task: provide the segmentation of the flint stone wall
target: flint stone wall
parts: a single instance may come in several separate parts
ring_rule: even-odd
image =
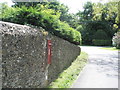
[[[72,61],[76,59],[76,58],[80,53],[80,48],[73,44],[69,43],[69,42],[52,35],[49,34],[47,35],[44,34],[41,29],[37,29],[29,27],[30,26],[21,25],[5,22],[0,21],[0,34],[2,43],[1,44],[2,48],[0,51],[0,53],[2,57],[2,87],[5,88],[42,88],[46,86],[46,73],[45,75],[47,64],[47,42],[48,36],[50,40],[51,38],[52,44],[52,62],[49,67],[48,70],[48,84],[57,78],[59,74],[60,73],[71,64]]]

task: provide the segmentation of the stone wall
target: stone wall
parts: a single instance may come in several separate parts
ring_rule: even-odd
[[[46,77],[47,57],[47,40],[48,38],[51,39],[52,43],[52,61],[48,69],[47,68],[48,74],[48,83],[49,83],[55,79],[56,79],[60,72],[61,72],[70,65],[73,60],[80,54],[80,50],[77,46],[57,37],[50,34],[45,34],[42,29],[43,28],[39,29],[32,28],[28,26],[15,24],[11,23],[5,22],[0,21],[0,34],[2,43],[1,44],[2,48],[0,52],[0,53],[2,57],[2,87],[5,88],[41,88],[46,86]]]

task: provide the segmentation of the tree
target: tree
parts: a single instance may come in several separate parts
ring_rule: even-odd
[[[93,4],[90,2],[88,2],[83,6],[84,10],[83,12],[79,11],[77,14],[80,18],[80,22],[88,21],[92,20],[93,16],[94,16],[93,11]]]
[[[93,45],[93,44],[92,40],[96,38],[93,37],[95,33],[99,30],[101,30],[107,34],[105,35],[109,36],[105,39],[112,39],[113,36],[115,32],[117,32],[116,28],[114,28],[119,26],[117,26],[118,24],[116,23],[117,13],[117,5],[119,5],[115,2],[111,2],[103,4],[99,3],[95,4],[97,3],[93,3],[87,2],[84,6],[84,10],[81,12],[80,10],[77,14],[79,18],[79,24],[82,25],[83,28],[81,30],[77,30],[81,32],[82,36],[83,44],[88,44]]]
[[[118,15],[116,21],[116,22],[118,26],[117,31],[120,31],[120,0],[118,3]]]
[[[116,22],[118,14],[117,15],[118,9],[118,3],[116,2],[109,2],[104,4],[99,3],[95,4],[94,5],[93,10],[94,8],[94,13],[93,11],[94,15],[93,20],[102,21],[107,21],[109,25],[110,23],[112,29],[113,28],[114,28],[115,23],[116,24],[118,28],[118,23]],[[116,27],[116,31],[117,33],[117,29]]]
[[[15,7],[20,7],[24,6],[29,7],[35,7],[39,4],[40,5],[42,5],[48,8],[48,9],[52,9],[56,12],[60,12],[60,17],[59,17],[61,21],[68,23],[71,27],[76,28],[77,23],[75,22],[77,21],[75,15],[73,15],[69,13],[68,12],[69,8],[63,4],[62,4],[58,1],[57,0],[53,0],[49,2],[48,0],[44,0],[43,2],[16,2],[16,0],[13,0],[14,3],[16,3],[12,6]]]
[[[61,21],[68,23],[71,27],[76,28],[77,26],[77,20],[76,15],[72,14],[71,14],[67,11],[69,11],[69,8],[63,4],[60,4],[60,2],[56,1],[52,2],[51,1],[48,5],[48,8],[51,9],[55,10],[56,12],[59,11],[61,13],[60,18]]]

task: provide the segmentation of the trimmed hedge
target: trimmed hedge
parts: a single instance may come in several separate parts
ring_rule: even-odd
[[[112,42],[110,36],[108,35],[107,34],[104,30],[98,29],[100,30],[97,30],[93,37],[94,37],[92,41],[93,45],[104,46],[111,46],[112,44]]]
[[[105,40],[93,39],[92,41],[94,45],[103,46],[107,46],[112,44],[111,40]]]
[[[110,38],[104,30],[99,29],[99,30],[96,31],[94,35],[94,39],[104,40],[105,39],[109,39]]]

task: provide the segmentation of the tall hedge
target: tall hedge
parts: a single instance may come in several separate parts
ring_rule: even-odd
[[[103,30],[100,29],[96,31],[93,37],[95,39],[104,39],[102,40],[106,39],[111,38],[106,34],[107,33]]]
[[[111,43],[111,38],[107,35],[105,31],[100,29],[101,30],[97,30],[93,37],[93,40],[92,41],[94,45],[101,45],[99,46],[111,45],[112,41]]]
[[[94,39],[102,40],[106,39],[104,40],[109,40],[111,42],[112,41],[112,37],[113,37],[115,31],[112,29],[112,27],[109,22],[105,21],[85,21],[87,22],[82,22],[80,26],[78,28],[77,26],[77,31],[79,31],[81,33],[82,37],[82,43],[86,45],[94,45],[93,40]],[[111,45],[110,43],[109,45]]]

